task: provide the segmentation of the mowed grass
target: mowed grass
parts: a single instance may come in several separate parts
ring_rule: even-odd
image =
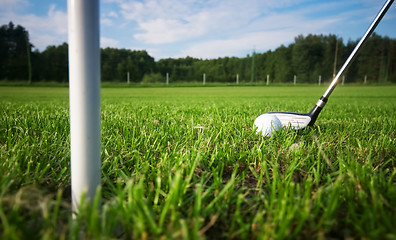
[[[0,239],[7,239],[141,239],[330,239],[335,238],[396,239],[396,86],[338,86],[318,119],[315,127],[300,131],[284,130],[270,139],[256,135],[252,128],[254,119],[262,113],[270,111],[308,112],[325,90],[326,86],[266,87],[142,88],[102,88],[102,186],[92,204],[81,205],[77,219],[72,219],[70,200],[70,170],[68,88],[46,88],[0,87]]]

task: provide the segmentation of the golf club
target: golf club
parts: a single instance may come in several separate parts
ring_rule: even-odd
[[[274,115],[280,120],[282,127],[290,128],[295,129],[302,129],[308,126],[312,126],[315,122],[321,111],[327,102],[330,95],[336,86],[338,80],[355,57],[360,48],[372,33],[383,17],[392,4],[394,0],[387,0],[387,1],[377,15],[364,35],[358,43],[339,71],[322,97],[318,101],[312,110],[308,113],[282,112],[272,112],[264,113],[257,117],[255,123],[255,127],[257,127],[256,122],[259,118],[264,116],[264,114],[269,115]]]

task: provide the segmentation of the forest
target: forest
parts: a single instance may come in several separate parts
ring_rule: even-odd
[[[206,83],[233,83],[237,81],[241,83],[264,83],[269,78],[270,82],[276,84],[293,82],[295,77],[299,83],[316,83],[320,77],[323,82],[330,81],[335,73],[342,65],[359,40],[348,40],[347,42],[333,34],[325,35],[314,35],[310,34],[306,36],[300,35],[295,37],[295,41],[287,46],[281,45],[275,50],[262,53],[251,52],[244,57],[225,57],[214,59],[200,59],[189,57],[175,59],[171,58],[156,60],[144,50],[138,50],[107,48],[101,49],[101,82],[125,82],[129,79],[131,83],[148,83],[165,82],[167,75],[169,83],[180,82],[201,82],[204,74]],[[38,51],[30,41],[28,31],[22,26],[11,23],[0,26],[0,80],[11,81],[46,82],[53,82],[68,83],[68,47],[67,42],[57,46],[49,46],[43,51]],[[366,81],[370,83],[396,83],[396,39],[378,35],[374,33],[362,48],[354,62],[345,73],[345,82],[350,83]]]

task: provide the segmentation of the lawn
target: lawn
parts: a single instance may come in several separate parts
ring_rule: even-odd
[[[284,130],[270,139],[256,135],[252,128],[254,119],[262,113],[270,111],[309,112],[327,86],[308,86],[283,86],[128,88],[103,88],[101,98],[102,120],[102,185],[93,204],[82,205],[76,219],[72,219],[70,200],[70,164],[68,87],[0,87],[0,239],[74,239],[82,236],[86,239],[324,239],[339,238],[396,239],[396,86],[340,86],[336,88],[313,128],[298,131]]]

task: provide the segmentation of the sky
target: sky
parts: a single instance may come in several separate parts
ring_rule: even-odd
[[[182,58],[187,56],[204,59],[211,59],[221,57],[244,57],[253,51],[262,52],[275,49],[282,45],[286,46],[294,42],[294,38],[301,34],[305,36],[309,34],[334,34],[345,41],[359,39],[364,33],[384,3],[385,0],[227,0],[100,0],[100,39],[101,47],[123,48],[134,50],[145,50],[157,60],[165,58]],[[11,21],[16,25],[22,25],[29,33],[31,42],[38,51],[44,51],[48,45],[59,45],[68,40],[67,0],[0,0],[0,25],[5,25]],[[396,38],[396,6],[392,6],[377,28],[376,32],[381,35]]]

